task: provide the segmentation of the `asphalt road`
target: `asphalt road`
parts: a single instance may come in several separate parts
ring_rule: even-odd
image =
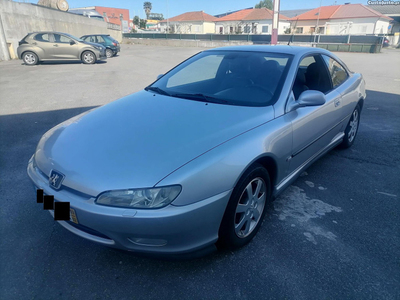
[[[399,179],[400,155],[400,51],[389,49],[380,54],[337,53],[353,70],[363,72],[367,82],[368,94],[361,117],[360,129],[354,146],[347,150],[333,150],[313,165],[269,207],[264,223],[255,239],[247,246],[235,252],[218,252],[206,257],[190,261],[162,261],[137,257],[129,253],[106,248],[76,236],[57,224],[36,202],[34,191],[26,173],[26,166],[42,134],[55,125],[85,110],[104,104],[141,89],[169,68],[202,49],[123,45],[122,54],[103,63],[89,66],[78,63],[48,63],[28,68],[19,61],[0,62],[0,299],[283,299],[400,299],[400,239],[399,235],[400,189]]]

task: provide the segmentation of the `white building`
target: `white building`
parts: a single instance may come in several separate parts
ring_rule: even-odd
[[[368,7],[361,4],[347,4],[343,5],[336,5],[319,7],[297,16],[290,19],[292,23],[292,29],[297,34],[312,34],[316,31],[318,33],[332,35],[351,34],[355,35],[370,34],[387,34],[390,22],[392,19]]]
[[[272,20],[273,14],[271,10],[264,8],[260,9],[246,9],[238,11],[216,19],[215,22],[215,33],[220,34],[272,34]],[[290,28],[290,23],[289,18],[283,15],[279,15],[279,23],[278,34],[284,34],[287,29]]]
[[[214,33],[215,28],[215,24],[214,22],[216,18],[212,16],[201,11],[194,12],[189,12],[164,20],[160,21],[160,32],[167,32],[169,27],[169,33],[195,34],[201,34]]]

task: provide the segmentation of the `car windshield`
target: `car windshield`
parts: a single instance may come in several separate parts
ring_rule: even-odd
[[[65,35],[71,38],[80,42],[85,42],[80,38],[76,37],[70,34],[62,33]]]
[[[210,50],[198,54],[187,60],[166,74],[150,86],[146,88],[146,90],[169,96],[198,101],[211,102],[231,105],[250,106],[264,106],[273,105],[279,97],[283,84],[285,80],[292,56],[284,54],[248,51],[250,52],[238,51]]]

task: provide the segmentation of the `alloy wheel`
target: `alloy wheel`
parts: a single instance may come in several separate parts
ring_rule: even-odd
[[[244,238],[250,235],[253,231],[259,222],[266,202],[266,185],[263,179],[259,177],[257,177],[250,182],[243,191],[241,195],[238,203],[236,209],[234,221],[235,233],[240,238]]]
[[[352,118],[349,125],[350,126],[350,130],[348,134],[348,139],[350,143],[353,141],[356,135],[358,127],[358,111],[357,109],[353,111]]]

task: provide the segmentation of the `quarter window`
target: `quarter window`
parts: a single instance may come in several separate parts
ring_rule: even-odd
[[[332,80],[333,88],[335,88],[342,84],[343,82],[347,80],[348,76],[348,74],[345,68],[341,65],[334,59],[325,55],[323,55],[324,60],[328,67],[330,75]]]

